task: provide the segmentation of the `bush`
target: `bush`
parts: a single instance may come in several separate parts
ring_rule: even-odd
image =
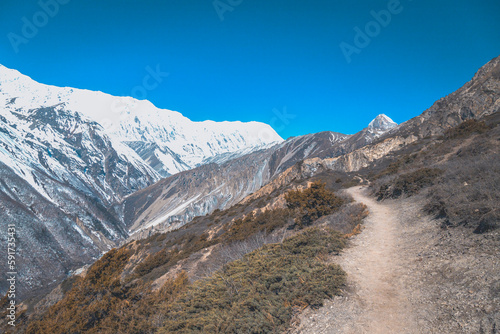
[[[226,235],[222,238],[227,242],[242,241],[257,233],[262,232],[270,233],[275,230],[285,226],[293,221],[301,228],[311,224],[321,217],[332,213],[338,210],[346,201],[325,188],[326,184],[320,181],[314,181],[310,187],[304,190],[291,190],[284,196],[287,203],[287,208],[269,210],[255,214],[251,213],[245,217],[235,220],[227,230]]]
[[[484,121],[468,120],[455,127],[447,130],[441,140],[422,146],[421,150],[402,158],[389,166],[371,185],[379,199],[399,197],[404,194],[409,195],[415,194],[423,188],[428,187],[428,196],[424,211],[442,220],[442,226],[446,228],[463,226],[469,228],[475,233],[487,233],[500,227],[500,213],[497,206],[500,201],[500,159],[498,153],[498,140],[500,136],[499,117],[497,112],[495,120],[490,119],[487,126]]]
[[[471,228],[476,233],[484,233],[500,228],[500,213],[497,206],[500,201],[500,159],[494,155],[487,155],[479,158],[473,157],[466,158],[457,157],[447,163],[447,170],[438,186],[434,188],[428,203],[424,209],[438,218],[444,218],[443,227],[450,227],[463,226]]]
[[[163,249],[153,255],[149,255],[145,260],[137,265],[133,278],[143,277],[141,278],[148,281],[156,279],[169,269],[180,261],[203,249],[218,243],[218,240],[214,239],[209,240],[209,236],[206,232],[196,236],[194,233],[187,233],[179,237],[169,241],[164,245]]]
[[[432,168],[422,168],[412,172],[400,175],[392,182],[381,185],[376,195],[379,200],[390,198],[397,198],[403,195],[411,196],[419,192],[423,188],[433,185],[437,177],[443,174],[442,169]]]
[[[386,176],[397,174],[399,170],[404,168],[410,165],[415,162],[418,156],[417,154],[407,154],[402,156],[402,157],[391,163],[390,163],[388,167],[378,174],[372,177],[373,180],[377,180]]]
[[[360,230],[360,225],[362,224],[362,220],[367,217],[368,213],[367,207],[363,204],[359,203],[352,203],[343,206],[340,210],[330,215],[324,217],[320,219],[318,223],[325,223],[329,227],[335,230],[345,234],[352,234],[354,229]]]
[[[293,190],[288,192],[285,196],[288,208],[295,211],[296,218],[295,220],[298,226],[301,227],[309,225],[320,217],[330,214],[336,211],[344,204],[344,200],[337,196],[332,192],[325,189],[325,183],[318,181],[313,183],[312,183],[310,187],[304,190]]]
[[[275,209],[255,214],[251,213],[244,218],[235,220],[227,230],[227,231],[223,238],[224,242],[229,243],[237,241],[242,241],[260,232],[264,232],[269,233],[288,224],[293,218],[291,209]]]
[[[242,259],[228,264],[209,279],[197,282],[165,311],[165,323],[160,333],[280,333],[288,327],[295,309],[301,309],[309,305],[313,307],[321,306],[325,298],[331,297],[338,293],[345,280],[345,274],[338,266],[324,263],[319,260],[321,254],[336,253],[345,245],[341,234],[328,230],[313,229],[286,240],[281,244],[271,244],[249,254]]]
[[[275,233],[271,234],[266,234],[266,232],[259,232],[244,240],[236,241],[226,244],[222,244],[212,250],[213,255],[209,261],[203,261],[202,263],[198,263],[197,268],[198,272],[194,274],[193,278],[196,280],[205,278],[212,275],[215,272],[219,270],[228,263],[241,259],[246,255],[267,244],[281,242],[286,234],[286,230],[285,233],[281,235]]]
[[[359,185],[361,181],[359,178],[353,178],[342,185],[342,188],[346,188],[345,189],[353,187]]]
[[[456,127],[445,130],[444,137],[446,139],[454,139],[469,136],[474,133],[482,133],[486,132],[489,128],[484,121],[478,121],[474,119],[470,119],[463,122]]]
[[[43,333],[53,334],[64,333],[78,333],[83,332],[98,333],[99,324],[110,315],[117,311],[121,305],[120,300],[125,297],[124,288],[120,282],[120,275],[132,252],[124,248],[112,249],[93,265],[90,268],[85,278],[77,281],[74,286],[63,299],[50,308],[41,320],[32,322],[28,326],[26,333],[40,334]]]
[[[148,255],[145,260],[137,265],[134,271],[135,275],[140,277],[146,275],[154,269],[168,263],[171,257],[167,252],[167,251],[162,249],[154,255],[152,254]]]

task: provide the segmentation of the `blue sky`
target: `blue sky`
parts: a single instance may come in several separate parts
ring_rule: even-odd
[[[399,123],[418,115],[436,100],[456,90],[471,78],[479,67],[500,54],[500,0],[473,1],[455,0],[430,1],[422,0],[359,1],[349,0],[192,0],[137,1],[125,0],[51,0],[33,1],[3,0],[0,4],[0,64],[16,69],[42,83],[104,91],[112,95],[145,97],[159,107],[176,110],[193,120],[256,120],[270,124],[284,137],[329,130],[352,134],[361,129],[379,113],[385,113]],[[170,74],[149,90],[139,89],[149,70],[158,68],[160,72]],[[364,37],[356,36],[360,30]],[[28,30],[32,23],[35,30]]]

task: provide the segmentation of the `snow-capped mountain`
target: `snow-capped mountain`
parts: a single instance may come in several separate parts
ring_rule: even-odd
[[[376,135],[380,135],[397,126],[398,124],[396,123],[390,118],[384,114],[380,114],[373,120],[369,123],[368,128],[369,131]]]
[[[124,143],[133,149],[163,177],[199,166],[204,160],[228,153],[265,147],[272,143],[278,143],[284,141],[269,125],[257,122],[216,122],[212,121],[194,122],[175,111],[160,109],[147,100],[137,100],[131,97],[116,97],[104,93],[79,89],[55,87],[38,83],[26,76],[0,65],[0,106],[7,105],[10,110],[29,110],[58,105],[65,110],[79,113],[83,117],[96,122],[102,126],[108,136],[118,142]]]
[[[153,184],[164,176],[192,168],[208,159],[217,159],[225,155],[241,155],[282,140],[270,126],[261,123],[221,122],[192,122],[177,112],[155,108],[150,102],[124,97],[115,97],[99,92],[49,86],[38,83],[14,70],[0,66],[0,224],[15,223],[19,234],[20,273],[19,290],[21,296],[27,291],[33,292],[65,277],[71,269],[90,262],[128,237],[118,203],[127,196]],[[0,230],[0,242],[6,242],[6,227]],[[0,293],[4,292],[4,283],[0,283]]]

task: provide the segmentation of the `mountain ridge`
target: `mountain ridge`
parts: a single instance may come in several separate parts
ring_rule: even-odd
[[[131,230],[132,235],[147,230],[146,234],[178,228],[188,222],[196,216],[202,216],[208,214],[217,209],[222,210],[241,201],[252,193],[258,191],[300,161],[312,158],[329,158],[339,156],[370,143],[396,124],[391,121],[386,130],[367,127],[354,135],[346,135],[329,131],[289,138],[285,141],[266,149],[257,151],[220,164],[202,166],[164,179],[149,187],[133,194],[124,199],[121,210],[124,214],[125,223]]]
[[[205,159],[229,152],[235,152],[245,148],[257,148],[283,140],[269,125],[254,121],[244,123],[240,121],[231,122],[227,121],[220,122],[210,121],[193,122],[179,112],[155,107],[150,101],[135,99],[131,97],[117,97],[105,93],[67,87],[59,87],[41,84],[18,72],[0,65],[0,91],[5,97],[3,103],[11,109],[20,108],[26,110],[62,105],[68,110],[76,111],[103,126],[109,136],[125,144],[132,143],[131,147],[137,150],[142,149],[142,156],[151,158],[156,157],[162,166],[156,168],[160,175],[167,176],[198,166]],[[154,145],[159,148],[146,154],[143,148],[148,145]]]

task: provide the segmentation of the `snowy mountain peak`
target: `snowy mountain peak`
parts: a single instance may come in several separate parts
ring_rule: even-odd
[[[204,161],[219,155],[246,150],[253,150],[284,141],[269,125],[257,122],[217,122],[211,121],[193,122],[179,112],[158,108],[149,101],[135,99],[131,97],[117,97],[100,92],[66,87],[58,87],[41,84],[18,72],[0,65],[0,107],[6,106],[2,113],[17,110],[26,113],[31,110],[48,107],[58,106],[69,112],[77,112],[85,119],[97,122],[109,137],[130,147],[148,164],[164,177],[196,167]]]
[[[15,80],[21,78],[27,78],[29,79],[30,78],[22,74],[18,71],[17,70],[8,68],[1,64],[0,65],[0,75],[1,81],[10,80]]]
[[[369,123],[368,128],[374,130],[382,131],[386,131],[391,129],[397,126],[398,124],[396,123],[390,118],[384,114],[379,114],[376,118]]]

